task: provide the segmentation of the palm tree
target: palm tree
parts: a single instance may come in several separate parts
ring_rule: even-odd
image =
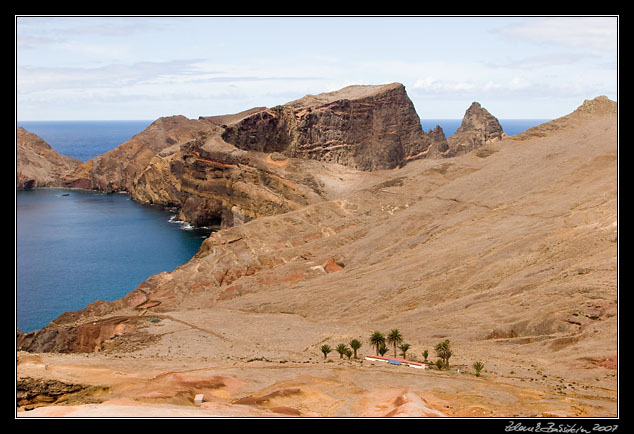
[[[385,343],[381,343],[380,346],[377,351],[381,356],[384,356],[389,350]]]
[[[449,359],[452,355],[452,351],[450,347],[450,342],[447,338],[445,341],[441,342],[436,345],[435,350],[437,354],[442,360],[443,364],[446,369],[449,369]]]
[[[369,342],[370,340],[371,345],[376,348],[376,354],[379,355],[379,350],[383,344],[384,347],[385,343],[385,339],[384,335],[380,332],[379,331],[375,331],[371,336]]]
[[[350,348],[346,347],[344,353],[347,357],[349,361],[352,355],[353,355],[353,351]]]
[[[357,351],[362,345],[362,343],[358,340],[356,339],[352,339],[349,344],[350,346],[354,352],[354,357],[356,360],[357,356]]]
[[[393,329],[387,337],[387,343],[389,344],[393,344],[394,346],[394,356],[397,357],[397,344],[401,344],[403,341],[402,335],[398,329]]]
[[[342,358],[348,348],[345,344],[341,343],[336,347],[336,351],[340,354],[340,358]]]
[[[402,352],[403,358],[406,359],[406,353],[410,347],[410,344],[406,343],[404,343],[400,345],[399,348]]]
[[[329,345],[326,344],[321,347],[321,350],[324,355],[325,360],[326,359],[328,354],[329,353],[333,350],[332,349]]]
[[[478,361],[473,364],[473,367],[476,371],[476,376],[479,377],[480,375],[480,373],[484,367],[484,365],[482,362]]]

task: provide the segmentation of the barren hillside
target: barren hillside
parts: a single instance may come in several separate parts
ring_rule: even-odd
[[[264,217],[213,234],[191,261],[174,271],[153,276],[120,302],[96,303],[82,312],[69,313],[45,330],[59,342],[83,332],[86,354],[18,353],[18,378],[45,378],[94,387],[66,395],[66,407],[41,407],[18,416],[74,415],[301,416],[574,416],[611,417],[617,414],[618,306],[617,275],[617,104],[598,97],[564,118],[449,159],[416,160],[399,169],[364,172],[342,167],[314,174],[327,190],[327,199],[283,214]],[[453,349],[450,371],[420,370],[365,361],[362,356],[375,353],[368,340],[375,329],[387,333],[397,327],[410,347],[407,358],[422,360],[424,349],[435,363],[435,344],[449,338]],[[342,358],[334,351],[325,359],[319,348],[349,342],[353,337],[362,341],[359,360]],[[476,360],[484,363],[483,375],[476,378],[472,365]],[[40,406],[33,400],[23,402],[21,409]],[[196,393],[205,395],[202,404],[193,403]]]

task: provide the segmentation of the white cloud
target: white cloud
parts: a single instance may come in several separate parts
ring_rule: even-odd
[[[617,17],[543,17],[527,19],[523,22],[506,26],[498,30],[500,34],[509,38],[527,41],[542,44],[554,44],[571,48],[587,50],[604,53],[615,53],[617,48]]]
[[[553,53],[547,53],[529,56],[516,60],[511,61],[501,66],[514,69],[527,69],[550,68],[569,65],[596,58],[599,56],[584,53],[572,52],[555,52]]]
[[[477,84],[472,81],[453,81],[439,80],[429,76],[414,81],[413,89],[424,92],[435,93],[435,94],[442,93],[465,92],[472,91],[477,88]]]

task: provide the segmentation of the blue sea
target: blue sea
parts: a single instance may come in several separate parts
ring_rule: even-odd
[[[550,121],[552,119],[498,119],[504,131],[508,136],[518,134],[534,126]],[[447,138],[453,134],[461,126],[462,119],[421,119],[421,124],[425,132],[435,128],[439,124]]]
[[[55,189],[16,191],[16,327],[23,332],[29,332],[43,327],[63,313],[80,309],[97,300],[113,301],[126,295],[152,275],[164,271],[169,272],[191,259],[211,230],[195,229],[174,221],[174,214],[161,208],[139,204],[122,194],[104,194],[90,191]],[[152,121],[51,121],[47,122],[18,122],[18,125],[41,137],[59,153],[85,161],[112,149],[144,130]],[[433,119],[420,122],[426,131],[440,125],[448,138],[460,125],[461,119]],[[512,136],[546,120],[500,120],[506,133]]]
[[[61,154],[75,158],[81,161],[87,161],[120,145],[148,127],[154,121],[144,120],[130,120],[128,121],[28,121],[18,122],[17,125],[23,127],[30,132],[37,135],[43,139],[54,149]]]
[[[16,191],[16,326],[22,332],[28,332],[41,328],[65,312],[82,309],[96,300],[114,301],[124,296],[152,275],[164,271],[170,272],[193,257],[211,230],[194,228],[175,220],[174,214],[162,208],[136,203],[124,194],[105,194],[89,191],[57,189],[38,189],[29,191]],[[114,148],[145,128],[150,122],[59,122],[17,123],[44,139],[58,152],[85,160]]]

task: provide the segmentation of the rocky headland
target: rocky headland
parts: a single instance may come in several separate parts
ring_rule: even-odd
[[[98,301],[79,311],[65,313],[43,329],[17,337],[20,416],[88,415],[211,416],[462,416],[569,416],[614,417],[617,412],[617,104],[603,97],[584,102],[574,113],[507,138],[496,119],[476,103],[468,109],[462,127],[448,140],[439,128],[425,133],[401,84],[379,86],[352,86],[341,91],[307,97],[281,106],[192,120],[181,117],[163,118],[115,150],[70,170],[63,179],[66,186],[128,192],[137,201],[179,207],[184,218],[197,224],[219,223],[223,228],[205,240],[196,256],[173,272],[154,275],[115,302]],[[454,352],[451,370],[416,370],[365,361],[362,355],[375,353],[367,339],[374,330],[399,329],[409,345],[408,358],[421,360],[425,348],[435,362],[434,345],[450,338]],[[364,342],[358,358],[323,357],[320,347],[356,340]],[[481,360],[487,369],[476,378],[471,364]]]
[[[63,176],[81,164],[79,160],[66,156],[60,154],[51,148],[51,146],[38,136],[19,126],[16,131],[16,189],[20,190],[47,187],[58,187],[62,186],[63,180]]]

